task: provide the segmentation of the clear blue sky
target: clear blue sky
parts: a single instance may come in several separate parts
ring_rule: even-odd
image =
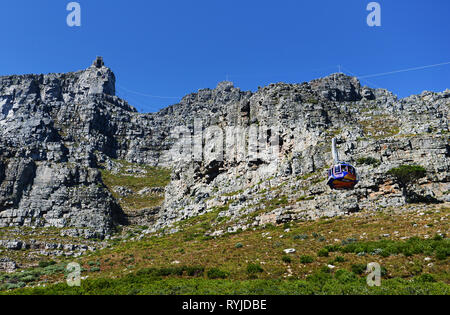
[[[149,112],[177,102],[177,98],[202,88],[213,88],[227,77],[243,90],[256,90],[258,86],[281,81],[294,83],[306,81],[339,71],[337,65],[342,64],[344,72],[365,75],[446,62],[450,62],[450,0],[379,0],[382,11],[382,28],[369,28],[366,23],[368,0],[271,0],[158,0],[80,0],[82,11],[82,27],[69,29],[66,22],[68,0],[15,0],[0,2],[1,47],[0,52],[0,75],[31,73],[65,72],[83,69],[89,66],[97,54],[104,56],[106,65],[113,69],[117,77],[118,95],[126,99],[141,111]],[[442,91],[450,87],[450,64],[439,67],[371,78],[361,83],[371,86],[387,88],[402,97],[428,90]],[[132,93],[127,90],[145,94],[175,98],[154,98]]]

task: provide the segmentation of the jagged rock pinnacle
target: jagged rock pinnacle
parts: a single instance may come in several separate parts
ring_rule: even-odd
[[[93,63],[93,66],[97,68],[102,68],[104,65],[103,57],[99,56],[97,56]]]

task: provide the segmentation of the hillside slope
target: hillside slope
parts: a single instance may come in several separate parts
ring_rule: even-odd
[[[139,113],[125,101],[115,96],[115,76],[99,57],[87,70],[64,74],[10,76],[0,77],[0,244],[8,255],[3,255],[0,269],[9,270],[35,263],[43,255],[58,257],[74,257],[108,246],[108,239],[115,238],[122,229],[126,232],[141,227],[137,239],[156,233],[176,233],[185,220],[210,213],[220,218],[201,232],[203,237],[217,237],[224,234],[251,230],[270,224],[283,224],[293,221],[336,217],[357,212],[374,212],[419,202],[438,204],[450,201],[450,151],[448,126],[450,90],[440,93],[428,92],[402,99],[385,90],[363,87],[356,78],[338,74],[299,84],[279,83],[260,88],[256,92],[242,91],[230,82],[222,82],[214,89],[205,89],[186,96],[179,103],[155,113]],[[326,171],[332,164],[330,144],[333,137],[337,137],[342,159],[358,167],[361,180],[355,190],[347,192],[332,192],[326,185]],[[426,175],[405,190],[386,173],[394,167],[415,164],[426,168]]]

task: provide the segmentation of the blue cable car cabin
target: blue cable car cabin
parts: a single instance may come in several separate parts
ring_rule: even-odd
[[[332,167],[328,172],[328,180],[327,184],[333,189],[338,190],[349,190],[353,189],[359,183],[358,178],[356,170],[352,165],[345,163],[341,162]]]

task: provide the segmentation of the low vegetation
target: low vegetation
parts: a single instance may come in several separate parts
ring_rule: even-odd
[[[405,241],[386,240],[363,242],[357,242],[345,245],[346,246],[335,246],[332,251],[338,251],[344,253],[378,255],[384,257],[401,254],[407,257],[419,254],[423,254],[429,256],[433,256],[439,260],[445,260],[450,254],[450,239],[444,239],[441,235],[437,235],[432,239],[421,239],[417,237],[413,237]],[[321,249],[321,252],[328,253],[330,247]]]
[[[390,169],[387,174],[393,177],[394,181],[398,183],[403,190],[404,197],[408,194],[408,188],[419,179],[426,176],[426,170],[424,167],[416,165],[402,165],[395,168]]]
[[[359,121],[363,129],[364,133],[366,137],[370,137],[372,139],[380,139],[394,136],[398,135],[400,131],[400,127],[397,121],[387,115],[372,115],[371,117],[365,116],[367,119]]]
[[[55,263],[48,261],[34,268],[13,274],[1,274],[1,291],[5,294],[257,294],[450,294],[449,259],[450,241],[441,231],[449,231],[450,208],[446,205],[406,206],[400,213],[397,209],[386,209],[376,212],[362,212],[350,216],[306,222],[299,221],[277,226],[269,225],[233,233],[226,233],[219,237],[205,237],[213,222],[217,222],[218,212],[213,212],[179,223],[179,233],[159,236],[151,235],[138,241],[118,242],[112,241],[108,248],[74,259],[82,266],[82,276],[87,278],[80,287],[70,287],[65,284],[64,262]],[[368,287],[366,283],[366,269],[369,262],[378,262],[382,268],[382,287]],[[295,248],[295,253],[285,255],[284,249]]]
[[[372,157],[362,157],[357,159],[357,163],[360,165],[370,165],[376,167],[378,167],[381,163],[382,162],[377,159]]]
[[[115,161],[120,167],[120,171],[116,174],[105,169],[101,171],[103,181],[113,195],[119,202],[124,210],[137,210],[147,208],[151,208],[161,205],[164,199],[164,194],[161,192],[153,192],[151,188],[164,188],[170,181],[170,176],[171,172],[169,169],[153,167],[129,163],[125,161]],[[117,190],[118,186],[129,192],[122,196]],[[144,189],[151,189],[145,193]]]
[[[57,264],[54,262],[43,261],[39,263],[39,267],[18,272],[10,274],[5,273],[0,275],[0,291],[5,291],[24,287],[31,283],[42,281],[48,281],[62,275],[64,275],[66,266],[65,264]]]
[[[181,278],[166,278],[150,273],[135,273],[116,279],[101,278],[83,281],[81,287],[70,287],[63,283],[54,285],[47,288],[20,289],[12,292],[14,294],[43,295],[59,294],[76,295],[144,295],[148,294],[167,295],[213,295],[217,293],[231,295],[303,295],[317,294],[340,295],[345,294],[374,295],[450,295],[450,286],[437,282],[431,275],[423,275],[409,280],[400,278],[385,280],[381,287],[368,287],[365,280],[349,270],[337,270],[334,274],[324,271],[318,272],[312,275],[305,280],[294,280],[288,281],[267,279],[251,280],[233,280],[194,278],[189,279]]]

